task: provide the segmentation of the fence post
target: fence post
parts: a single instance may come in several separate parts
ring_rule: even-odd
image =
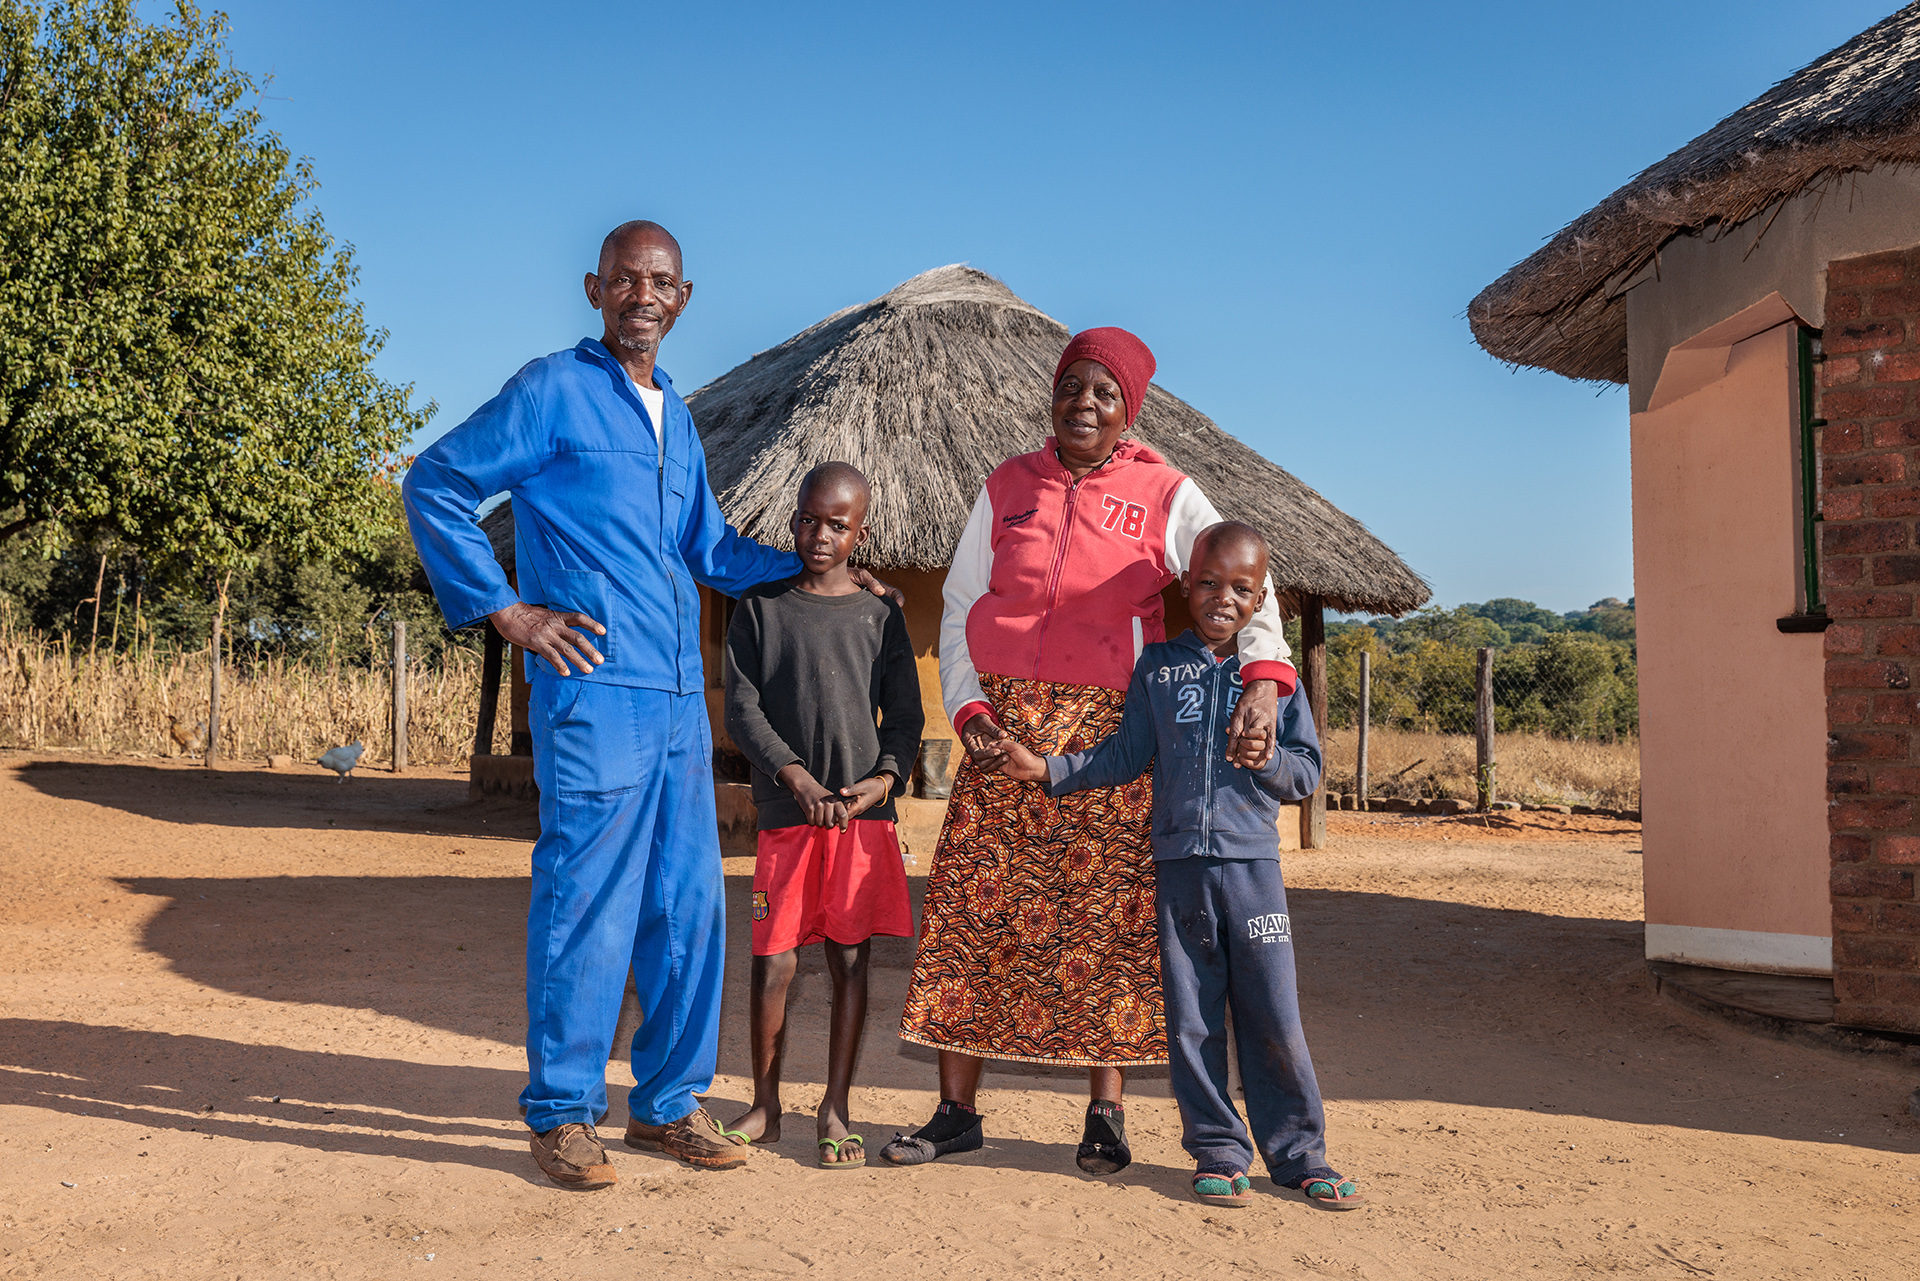
[[[1302,597],[1301,620],[1302,654],[1299,676],[1306,689],[1309,704],[1320,740],[1324,743],[1327,727],[1327,679],[1324,613],[1321,599],[1315,596]],[[1302,804],[1301,849],[1321,849],[1326,847],[1326,791],[1323,777],[1321,785]]]
[[[1477,810],[1484,812],[1489,810],[1495,799],[1494,703],[1492,677],[1493,649],[1482,647],[1477,652],[1477,687],[1475,721],[1477,768]]]
[[[1354,808],[1359,811],[1366,811],[1369,791],[1368,762],[1370,715],[1370,652],[1362,650],[1359,654],[1358,721],[1356,767],[1356,799]]]
[[[407,698],[406,675],[407,666],[406,625],[404,620],[396,619],[393,625],[392,713],[393,773],[403,773],[407,767],[408,746],[407,741]]]
[[[210,665],[209,714],[203,764],[209,768],[214,767],[218,759],[221,729],[222,657],[224,618],[231,576],[230,570],[223,579],[219,591],[210,638]]]
[[[88,653],[88,659],[90,666],[96,654],[102,596],[104,585],[104,574],[108,558],[107,553],[102,553],[93,600],[93,614],[91,638]]]

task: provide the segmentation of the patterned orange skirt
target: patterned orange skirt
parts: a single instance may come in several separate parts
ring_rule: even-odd
[[[901,1025],[901,1037],[915,1043],[994,1059],[1074,1065],[1147,1066],[1167,1062],[1150,841],[1151,775],[1121,787],[1080,792],[1055,801],[1037,785],[986,774],[962,760],[928,880],[918,950]],[[1118,727],[1124,704],[1124,692],[982,674],[982,686],[1003,728],[1038,753],[1060,754],[1092,747]]]

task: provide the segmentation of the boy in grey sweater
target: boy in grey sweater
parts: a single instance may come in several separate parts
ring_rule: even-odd
[[[1184,1124],[1183,1145],[1196,1162],[1193,1192],[1205,1204],[1234,1207],[1251,1203],[1249,1172],[1257,1150],[1276,1184],[1298,1190],[1323,1209],[1354,1209],[1365,1203],[1356,1186],[1326,1164],[1323,1105],[1299,1018],[1290,916],[1280,872],[1276,823],[1282,803],[1307,797],[1318,786],[1322,755],[1303,689],[1296,688],[1279,708],[1278,737],[1263,765],[1245,770],[1232,762],[1226,730],[1241,689],[1237,637],[1263,601],[1268,555],[1265,539],[1248,525],[1221,521],[1195,538],[1190,570],[1180,576],[1195,628],[1172,641],[1146,646],[1136,664],[1120,728],[1090,751],[1045,759],[1005,739],[1003,774],[1044,784],[1050,796],[1131,782],[1152,766],[1156,903],[1172,1084]],[[1228,1094],[1226,1018],[1231,1008],[1252,1135]]]
[[[759,830],[753,893],[751,1035],[754,1069],[754,1102],[722,1132],[740,1143],[778,1141],[782,1114],[779,1096],[788,991],[801,945],[821,942],[833,986],[827,1089],[816,1118],[820,1166],[846,1170],[866,1164],[862,1137],[848,1132],[848,1098],[865,1018],[870,940],[874,934],[911,937],[913,924],[892,798],[904,792],[925,725],[914,657],[900,607],[854,585],[847,559],[867,538],[868,483],[847,463],[825,463],[805,476],[790,525],[804,569],[797,577],[756,587],[740,599],[729,628],[724,660],[727,732],[750,763]]]

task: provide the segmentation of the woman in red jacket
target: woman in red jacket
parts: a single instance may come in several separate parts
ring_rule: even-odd
[[[1106,327],[1075,335],[1057,364],[1052,404],[1053,435],[1040,450],[1009,459],[987,477],[946,578],[940,657],[944,705],[970,755],[958,772],[928,883],[919,946],[900,1031],[904,1039],[940,1049],[941,1104],[925,1127],[889,1142],[881,1155],[900,1165],[979,1148],[984,1136],[974,1102],[985,1058],[1089,1067],[1090,1100],[1077,1161],[1088,1173],[1114,1174],[1130,1162],[1121,1103],[1125,1067],[1166,1063],[1150,844],[1151,779],[1050,800],[1038,786],[1001,777],[995,743],[1009,735],[1036,751],[1055,754],[1089,749],[1117,728],[1136,658],[1144,645],[1165,639],[1160,591],[1186,568],[1196,533],[1221,519],[1196,484],[1139,441],[1120,439],[1137,417],[1156,364],[1148,348],[1128,331]],[[1266,605],[1242,635],[1247,685],[1231,728],[1235,752],[1251,765],[1271,751],[1275,702],[1296,683],[1269,582]]]

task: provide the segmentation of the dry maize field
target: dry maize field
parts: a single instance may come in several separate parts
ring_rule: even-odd
[[[1556,739],[1537,734],[1511,734],[1496,736],[1494,783],[1497,798],[1537,804],[1578,804],[1618,810],[1639,809],[1640,779],[1637,739],[1612,742]],[[1379,797],[1472,799],[1476,793],[1476,746],[1473,737],[1375,728],[1369,734],[1369,796]],[[1357,730],[1337,729],[1330,732],[1325,747],[1327,789],[1336,792],[1350,792],[1356,789]]]
[[[0,626],[0,746],[33,750],[62,749],[141,755],[178,755],[183,751],[171,730],[177,717],[181,734],[191,740],[204,732],[210,697],[209,653],[148,646],[119,654]],[[383,654],[367,666],[324,656],[308,660],[272,658],[243,666],[229,662],[222,672],[220,755],[229,760],[261,759],[279,752],[310,761],[329,747],[361,741],[366,764],[391,760],[392,663]],[[410,662],[407,675],[409,760],[421,764],[463,764],[471,750],[478,710],[480,657],[451,647],[439,663]],[[495,742],[502,751],[507,740],[508,701],[502,693]]]

